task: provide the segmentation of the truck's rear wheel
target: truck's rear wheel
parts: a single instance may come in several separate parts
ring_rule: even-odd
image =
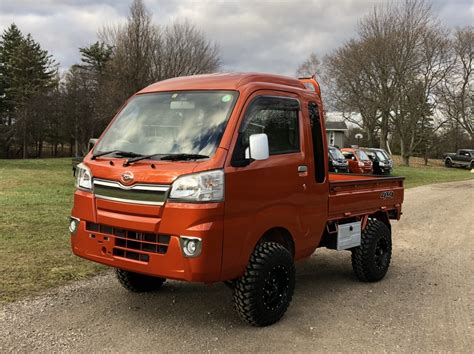
[[[126,289],[132,292],[136,292],[138,293],[143,292],[156,291],[160,289],[166,279],[158,277],[154,277],[128,271],[116,268],[116,276],[120,284]]]
[[[453,167],[453,165],[451,159],[450,160],[449,158],[445,160],[445,166],[449,168]]]
[[[292,257],[289,251],[282,244],[271,242],[266,242],[258,245],[251,256],[248,266],[244,275],[234,283],[234,304],[241,319],[254,326],[265,326],[270,325],[278,321],[285,313],[291,301],[293,295],[295,283],[295,269]]]
[[[360,281],[373,282],[381,280],[387,272],[390,264],[392,248],[391,233],[388,227],[381,221],[374,219],[369,219],[368,224],[362,233],[360,246],[352,249],[352,265],[354,273]]]

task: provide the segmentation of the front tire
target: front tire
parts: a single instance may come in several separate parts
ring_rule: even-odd
[[[165,278],[155,277],[133,272],[128,271],[116,268],[115,270],[116,276],[120,284],[126,289],[132,292],[140,293],[145,292],[156,291],[160,289],[166,280]]]
[[[383,279],[387,272],[390,264],[392,250],[391,233],[388,227],[381,221],[374,219],[369,219],[368,223],[361,236],[361,246],[352,249],[352,265],[354,273],[360,281],[367,282],[375,282]]]
[[[295,284],[295,269],[292,256],[288,250],[280,244],[272,242],[265,242],[257,246],[252,254],[244,275],[234,283],[234,303],[237,311],[241,319],[253,326],[261,327],[270,325],[280,320],[288,308],[293,296]]]

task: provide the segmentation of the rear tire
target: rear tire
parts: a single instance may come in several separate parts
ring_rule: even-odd
[[[381,280],[387,272],[390,264],[392,250],[391,233],[388,227],[381,221],[374,219],[369,219],[368,223],[361,236],[361,246],[352,249],[352,265],[354,273],[360,281],[367,282],[375,282]]]
[[[445,160],[445,166],[448,168],[454,167],[453,166],[451,159],[450,160],[449,158]]]
[[[295,284],[295,269],[292,257],[290,253],[283,245],[273,242],[265,242],[257,246],[252,254],[244,275],[234,283],[234,303],[237,311],[241,319],[253,326],[261,327],[270,325],[280,320],[288,308],[293,296]]]
[[[128,271],[116,268],[115,270],[117,279],[122,286],[129,291],[138,293],[145,292],[156,291],[160,289],[166,280],[165,278],[155,277],[133,272]]]

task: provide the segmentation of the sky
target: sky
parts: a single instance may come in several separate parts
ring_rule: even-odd
[[[384,4],[385,0],[262,0],[258,1],[246,0],[235,1],[229,0],[144,0],[145,5],[153,14],[154,23],[165,25],[175,20],[189,19],[211,40],[217,42],[220,47],[223,71],[254,71],[269,72],[294,76],[298,65],[314,51],[320,58],[329,53],[347,40],[356,36],[357,23],[365,14],[370,13],[375,4]],[[78,62],[80,57],[78,48],[90,45],[97,40],[97,32],[104,26],[125,22],[131,0],[124,1],[118,0],[0,0],[0,32],[14,22],[25,33],[31,33],[34,39],[51,53],[64,71],[71,65]],[[474,0],[432,0],[434,11],[445,26],[452,28],[474,24]]]

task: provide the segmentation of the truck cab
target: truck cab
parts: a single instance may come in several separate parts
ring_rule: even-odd
[[[340,150],[345,157],[348,163],[348,168],[351,173],[360,174],[371,174],[373,171],[373,163],[369,157],[362,149],[356,148],[344,148]]]
[[[461,149],[454,153],[448,153],[444,155],[444,161],[446,167],[463,167],[471,169],[474,169],[474,149]]]
[[[203,75],[171,79],[148,86],[133,96],[118,113],[76,171],[76,188],[70,224],[72,250],[77,256],[116,268],[117,278],[122,285],[132,291],[158,290],[167,279],[207,283],[226,282],[233,290],[236,307],[241,318],[252,325],[263,326],[276,322],[283,316],[292,298],[295,280],[294,262],[308,257],[319,247],[352,251],[356,264],[354,271],[360,280],[373,281],[382,279],[388,269],[391,253],[390,219],[400,219],[403,196],[403,178],[380,179],[329,174],[323,105],[318,91],[309,89],[299,80],[277,75],[253,73]],[[367,253],[365,247],[372,247],[378,254]]]

